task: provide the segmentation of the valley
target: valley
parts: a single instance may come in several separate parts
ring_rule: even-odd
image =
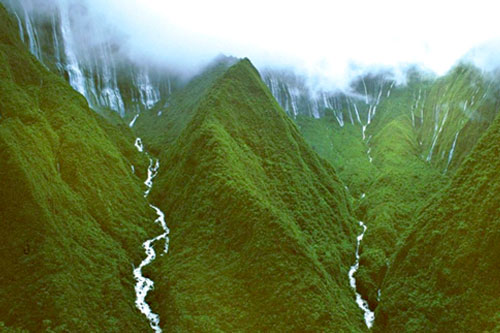
[[[407,68],[402,79],[388,69],[362,73],[353,78],[346,89],[311,89],[307,77],[292,70],[256,67],[249,59],[219,55],[189,79],[158,65],[137,63],[121,56],[112,43],[104,42],[83,53],[73,14],[88,15],[84,8],[64,2],[45,13],[33,11],[28,2],[5,0],[0,7],[0,224],[3,229],[0,262],[5,269],[0,276],[0,332],[14,332],[388,332],[495,332],[500,329],[499,231],[500,81],[499,71],[484,71],[464,59],[440,77],[416,66]],[[98,28],[86,28],[90,34],[102,33]]]

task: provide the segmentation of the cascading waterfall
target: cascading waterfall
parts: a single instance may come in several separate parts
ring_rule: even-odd
[[[149,67],[145,65],[138,65],[129,60],[128,66],[124,66],[122,62],[118,62],[114,50],[114,46],[109,39],[94,36],[105,36],[110,33],[102,27],[96,26],[90,30],[80,27],[76,18],[79,12],[77,3],[62,1],[53,4],[52,15],[41,15],[35,10],[37,3],[33,0],[8,0],[6,4],[11,10],[17,20],[20,37],[35,57],[49,68],[56,68],[58,73],[66,78],[71,86],[86,98],[90,106],[95,109],[111,109],[124,117],[127,111],[134,111],[138,113],[152,107],[164,97],[169,96],[172,92],[172,85],[171,78],[165,72],[165,85],[156,80],[152,80]],[[79,44],[83,41],[93,46],[91,51],[82,52],[79,48]],[[119,86],[118,82],[124,81],[131,82],[130,86]],[[125,88],[127,93],[122,93]]]
[[[433,151],[437,142],[438,138],[441,133],[446,122],[449,110],[447,107],[441,123],[439,126],[440,107],[436,107],[435,112],[435,121],[434,132],[433,136],[432,143],[429,153],[426,160],[429,162],[431,161],[433,153]]]
[[[375,91],[370,91],[373,85],[364,77],[360,77],[358,88],[362,91],[326,91],[328,90],[312,91],[307,84],[307,80],[303,77],[297,76],[291,73],[281,72],[265,71],[263,75],[263,80],[276,100],[280,105],[291,117],[296,118],[299,114],[316,118],[320,118],[331,113],[342,128],[348,120],[353,124],[357,121],[361,126],[370,124],[376,115],[378,106],[384,96],[384,92],[393,88],[396,81],[388,81],[381,79],[375,83]],[[366,108],[362,108],[361,105],[366,105]],[[389,89],[385,86],[390,84]]]
[[[157,89],[151,84],[149,76],[145,69],[137,75],[136,81],[136,85],[139,91],[139,97],[141,104],[149,108],[153,107],[160,99],[160,93],[158,89]],[[170,90],[170,84],[169,87]]]
[[[354,108],[358,122],[361,124],[361,121],[358,109],[356,103],[353,103]]]
[[[95,68],[95,72],[101,72],[98,76],[100,85],[97,93],[100,106],[101,105],[107,106],[113,110],[117,111],[123,117],[125,113],[125,108],[122,96],[118,86],[117,80],[116,67],[109,42],[100,44],[99,61],[96,60]]]
[[[23,7],[24,12],[24,16],[26,28],[26,32],[28,36],[29,48],[30,52],[38,59],[42,62],[42,56],[40,51],[40,47],[39,43],[38,36],[36,29],[34,29],[31,19],[28,14],[26,7]]]
[[[16,18],[18,23],[18,27],[20,35],[20,37],[23,43],[25,42],[24,33],[23,25],[21,20],[19,16],[15,11],[14,14]]]
[[[369,104],[368,95],[367,87],[365,81],[363,77],[362,76],[362,81],[364,89],[365,95],[365,100],[366,104]]]
[[[142,142],[143,141],[139,138],[137,138],[134,145],[135,145],[135,146],[138,150],[139,152],[143,152],[144,148]]]
[[[387,92],[387,98],[390,97],[391,91],[395,84],[395,81],[393,81]]]
[[[357,236],[357,243],[355,255],[355,263],[351,267],[348,274],[350,285],[353,290],[354,290],[356,298],[356,302],[359,308],[363,311],[364,315],[365,322],[368,328],[372,327],[375,316],[374,312],[370,310],[367,301],[363,299],[361,295],[357,291],[355,275],[359,268],[359,258],[360,260],[359,250],[361,242],[367,229],[366,225],[361,221],[359,221],[359,225],[363,228],[362,232]]]
[[[62,58],[61,60],[60,44],[58,36],[57,21],[56,13],[55,12],[52,16],[52,36],[54,43],[54,51],[56,62],[56,66],[59,71],[63,71]]]
[[[65,57],[66,63],[65,68],[69,78],[69,82],[72,87],[83,95],[88,98],[88,96],[85,85],[85,79],[84,77],[74,50],[74,42],[71,29],[70,22],[68,14],[65,10],[61,10],[60,13],[61,35],[63,40]]]
[[[132,120],[129,124],[129,126],[131,129],[134,125],[136,121],[139,116],[139,114],[136,114]]]
[[[294,118],[298,115],[298,110],[297,99],[298,99],[300,95],[300,90],[299,92],[298,88],[297,88],[288,89],[288,90],[290,98],[291,111],[292,111]]]
[[[460,132],[459,130],[456,134],[450,150],[449,153],[448,158],[447,165],[445,169],[445,172],[447,172],[452,160],[454,151],[456,146],[457,140]]]
[[[415,129],[416,124],[415,123],[415,111],[418,110],[419,105],[421,97],[421,88],[419,88],[418,96],[416,99],[415,105],[414,103],[411,108],[411,113],[412,125]]]
[[[352,114],[351,106],[349,105],[351,105],[348,101],[347,105],[348,109],[349,120],[350,119],[352,125],[354,125],[354,120]]]
[[[323,107],[326,109],[331,109],[337,121],[342,128],[344,126],[344,122],[342,110],[339,110],[340,108],[336,100],[334,98],[333,101],[335,103],[331,103],[330,97],[329,99],[325,93],[320,94],[322,95]]]
[[[164,240],[164,249],[162,255],[168,253],[169,243],[169,229],[165,223],[164,214],[158,207],[150,204],[150,208],[154,209],[157,215],[157,219],[153,222],[160,224],[164,231],[165,232],[151,239],[145,241],[142,246],[145,250],[146,258],[141,262],[139,266],[133,269],[133,274],[136,281],[135,289],[136,297],[135,305],[144,314],[149,321],[151,327],[156,333],[160,333],[163,331],[160,327],[160,318],[158,314],[154,313],[149,305],[145,300],[149,291],[153,289],[154,285],[154,281],[143,276],[142,269],[156,259],[156,253],[154,247],[154,243],[160,240]],[[148,177],[144,183],[148,189],[144,193],[144,197],[147,197],[151,190],[153,185],[153,179],[157,176],[159,168],[159,160],[153,161],[153,158],[149,157]],[[140,153],[144,151],[141,138],[136,138],[135,145]]]

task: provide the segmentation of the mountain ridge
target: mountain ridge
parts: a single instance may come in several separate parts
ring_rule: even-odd
[[[295,126],[278,106],[262,82],[258,73],[248,60],[242,60],[233,66],[218,80],[200,103],[196,114],[176,142],[163,153],[161,158],[167,166],[160,175],[151,195],[166,213],[165,218],[172,231],[170,256],[164,258],[160,268],[169,278],[165,280],[158,275],[158,286],[154,296],[159,305],[160,313],[173,330],[279,330],[283,329],[311,331],[336,328],[363,330],[361,324],[352,322],[340,304],[348,307],[353,316],[361,316],[352,300],[347,275],[353,254],[356,222],[350,218],[343,185],[334,175],[333,169],[306,146]],[[324,292],[338,294],[340,305],[326,301],[341,314],[336,315],[319,302]],[[299,204],[299,197],[310,202],[315,197],[308,191],[313,191],[321,201],[319,208],[310,207],[311,213],[305,213],[306,203]],[[350,237],[328,244],[334,234],[342,235],[345,229],[350,230]],[[228,322],[221,319],[233,309],[238,308],[240,315]],[[343,262],[343,269],[337,270],[327,262]],[[279,148],[285,142],[293,143],[293,150]],[[269,137],[269,128],[273,128],[280,137]],[[323,250],[313,250],[314,239]],[[187,256],[198,259],[191,262],[182,261]],[[291,168],[296,168],[301,176],[291,174]],[[195,305],[190,302],[192,298],[200,300]],[[319,312],[310,318],[312,309]],[[337,316],[344,318],[347,322],[343,324]],[[303,291],[298,293],[291,291],[298,288]],[[303,213],[297,210],[298,205],[302,207]],[[327,257],[322,251],[332,252]],[[173,199],[168,193],[177,193]],[[317,235],[314,230],[324,230]],[[300,282],[296,288],[293,281]],[[335,285],[343,286],[337,291]],[[303,261],[307,257],[313,261]]]

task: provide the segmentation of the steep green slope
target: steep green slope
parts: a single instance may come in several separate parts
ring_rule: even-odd
[[[77,332],[104,331],[108,332],[147,331],[149,325],[134,307],[134,281],[132,275],[132,262],[138,263],[143,255],[140,245],[147,236],[142,226],[149,226],[154,216],[142,195],[141,180],[130,171],[132,162],[140,169],[145,168],[145,161],[134,151],[131,133],[102,119],[89,109],[84,98],[72,90],[64,80],[46,70],[26,49],[18,38],[17,27],[4,9],[0,7],[0,223],[2,230],[0,237],[0,322],[7,326],[39,331],[46,329]]]
[[[420,150],[417,141],[417,131],[413,128],[407,106],[412,104],[412,87],[393,88],[391,97],[383,100],[378,107],[377,115],[367,129],[364,141],[361,126],[348,124],[340,127],[337,121],[327,117],[319,119],[296,118],[300,128],[306,139],[318,153],[332,163],[341,178],[349,187],[350,191],[357,200],[356,216],[368,226],[361,248],[360,268],[357,274],[357,287],[373,309],[377,306],[377,296],[386,272],[389,259],[394,252],[398,239],[408,226],[412,218],[429,197],[443,185],[441,173],[433,168],[420,157]]]
[[[164,107],[160,106],[147,112],[143,112],[137,119],[133,129],[148,143],[149,149],[156,154],[162,151],[164,147],[172,143],[181,133],[190,121],[198,104],[217,79],[221,77],[231,65],[235,63],[237,59],[230,57],[220,56],[213,61],[204,71],[192,79],[182,88],[172,94],[168,99]]]
[[[390,99],[385,99],[379,106],[380,110],[372,124],[367,128],[368,144],[373,163],[377,170],[373,175],[372,181],[365,187],[366,197],[359,202],[358,217],[368,225],[361,251],[358,288],[369,302],[372,308],[376,307],[379,290],[383,294],[382,284],[388,267],[389,259],[393,254],[398,240],[411,224],[412,219],[426,202],[435,193],[444,185],[446,180],[441,173],[420,157],[420,147],[417,140],[417,133],[408,112],[408,105],[412,104],[413,83],[405,87],[393,89]],[[417,81],[414,85],[422,87],[425,83]]]
[[[296,121],[301,133],[309,144],[319,155],[327,160],[335,169],[339,177],[348,187],[350,192],[354,197],[359,198],[362,194],[366,192],[366,187],[370,183],[377,172],[377,168],[370,162],[367,153],[369,148],[362,138],[362,134],[360,126],[347,123],[341,128],[335,118],[327,116],[319,119],[309,117],[297,116]]]
[[[481,73],[473,66],[462,64],[453,69],[449,74],[436,80],[428,78],[417,71],[409,72],[407,85],[394,87],[389,98],[384,98],[378,106],[376,115],[366,129],[364,141],[361,126],[348,124],[341,127],[335,119],[327,117],[316,119],[299,116],[296,120],[308,143],[332,164],[355,198],[359,198],[355,215],[368,226],[361,248],[360,268],[357,274],[357,287],[372,309],[376,308],[379,291],[384,295],[383,282],[398,242],[411,226],[421,208],[448,182],[447,174],[451,174],[460,164],[470,151],[481,135],[489,126],[498,109],[498,100],[495,96],[496,87],[491,77]],[[369,87],[370,81],[365,79]]]
[[[398,252],[388,273],[384,286],[385,293],[377,311],[376,332],[469,332],[498,331],[500,327],[500,281],[498,277],[500,262],[498,258],[500,239],[500,207],[497,196],[500,191],[500,176],[498,172],[500,165],[500,118],[497,118],[456,173],[447,189],[426,206],[419,216],[411,232]]]
[[[331,167],[306,145],[296,127],[274,100],[255,69],[248,60],[242,60],[225,72],[204,95],[194,111],[192,119],[179,137],[161,156],[162,170],[153,190],[154,201],[164,210],[167,223],[171,229],[170,253],[159,259],[160,272],[154,276],[157,286],[153,295],[165,328],[173,332],[214,331],[241,332],[245,331],[302,332],[334,331],[339,332],[355,332],[364,330],[361,311],[357,308],[347,278],[348,268],[354,262],[355,237],[358,233],[345,190]]]
[[[431,162],[435,167],[445,171],[456,169],[470,152],[479,138],[493,121],[499,109],[498,87],[487,73],[481,73],[479,69],[469,64],[460,64],[454,68],[445,76],[438,79],[430,86],[419,87],[419,91],[414,87],[414,96],[421,96],[420,100],[413,105],[411,110],[414,115],[414,125],[418,131],[418,138],[424,159]]]

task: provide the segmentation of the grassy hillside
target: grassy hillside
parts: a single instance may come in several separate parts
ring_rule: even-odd
[[[376,332],[497,332],[500,328],[500,281],[497,275],[500,268],[499,254],[500,206],[497,199],[500,188],[499,163],[500,149],[500,118],[497,118],[456,173],[448,187],[426,206],[419,216],[411,232],[398,252],[388,273],[384,286],[385,294],[377,311]]]
[[[142,195],[143,172],[137,176],[131,172],[131,163],[139,170],[146,169],[145,161],[133,149],[133,135],[122,126],[113,125],[90,110],[84,98],[72,90],[64,80],[51,73],[32,57],[18,38],[17,27],[4,9],[0,7],[0,225],[2,229],[0,243],[0,321],[3,327],[22,328],[34,331],[50,330],[79,332],[102,331],[111,332],[148,331],[148,324],[134,307],[134,281],[132,275],[132,264],[139,262],[143,255],[140,245],[147,236],[145,229],[155,217]]]
[[[354,260],[355,237],[358,232],[344,188],[331,167],[307,146],[292,122],[274,100],[255,69],[248,60],[242,60],[227,70],[200,99],[187,126],[176,140],[161,156],[162,169],[152,194],[166,214],[166,221],[171,229],[170,254],[159,259],[160,271],[155,277],[157,288],[153,294],[165,329],[177,332],[207,331],[277,331],[315,332],[322,331],[355,332],[364,330],[361,313],[354,303],[354,296],[348,285],[347,271]]]

